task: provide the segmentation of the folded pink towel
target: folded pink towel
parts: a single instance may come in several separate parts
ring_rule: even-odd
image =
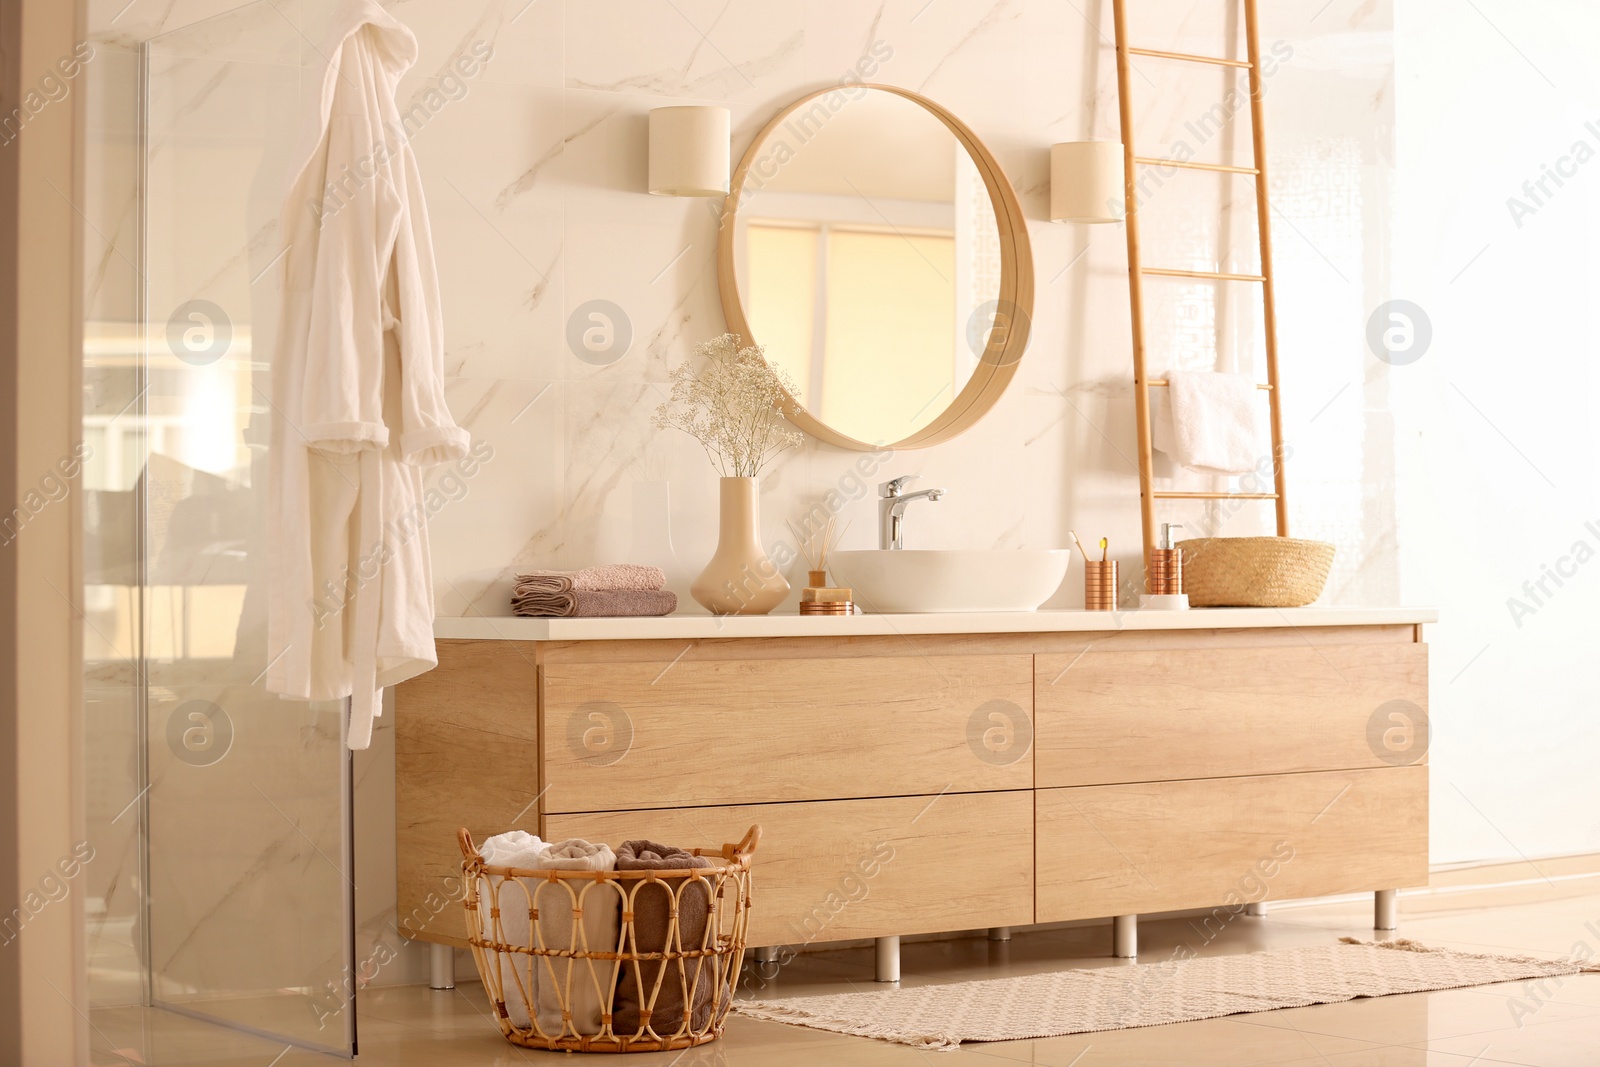
[[[655,566],[631,564],[607,564],[570,571],[537,571],[518,575],[515,587],[516,594],[533,593],[559,593],[577,591],[659,590],[664,587],[666,578],[663,570]]]
[[[512,597],[513,614],[531,617],[635,617],[670,615],[677,607],[677,595],[667,590],[626,590],[543,592],[524,593],[520,590]]]

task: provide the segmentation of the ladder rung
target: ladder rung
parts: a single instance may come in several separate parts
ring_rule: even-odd
[[[1248,68],[1251,64],[1246,60],[1240,60],[1140,48],[1129,48],[1128,53],[1136,55],[1228,67]]]
[[[1146,382],[1146,385],[1152,387],[1166,387],[1170,385],[1169,379],[1153,379]],[[1256,383],[1257,390],[1269,391],[1274,387],[1270,384],[1262,383]]]
[[[1141,268],[1140,273],[1148,275],[1197,278],[1201,279],[1243,281],[1260,283],[1265,281],[1263,276],[1255,275],[1161,268]]]
[[[1208,171],[1256,175],[1260,173],[1257,168],[1192,161],[1184,161],[1168,158],[1136,157],[1134,161],[1137,165],[1154,166],[1167,166]]]
[[[1151,494],[1153,498],[1172,499],[1240,499],[1263,500],[1276,500],[1279,496],[1274,493],[1243,493],[1209,492],[1155,491]]]

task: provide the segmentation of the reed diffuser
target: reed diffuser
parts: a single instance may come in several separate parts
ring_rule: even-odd
[[[830,587],[827,580],[827,555],[849,529],[849,523],[835,536],[835,517],[830,516],[822,529],[804,533],[790,521],[790,529],[795,535],[799,549],[808,566],[808,585],[802,590],[799,611],[801,615],[848,615],[854,613],[853,590],[849,587]]]

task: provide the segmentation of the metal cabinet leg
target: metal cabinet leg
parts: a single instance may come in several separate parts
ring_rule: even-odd
[[[455,988],[455,951],[453,946],[445,944],[429,943],[429,988],[436,990],[450,990]]]
[[[875,980],[879,982],[898,982],[900,978],[900,937],[896,936],[879,937],[875,939],[876,962],[875,971]]]
[[[1113,955],[1119,958],[1137,958],[1137,915],[1122,915],[1113,918]]]
[[[1374,895],[1375,913],[1374,928],[1381,931],[1391,931],[1398,928],[1398,889],[1393,889],[1377,890]]]
[[[988,941],[1001,942],[1011,941],[1012,937],[1012,931],[1010,926],[1001,926],[988,929]]]

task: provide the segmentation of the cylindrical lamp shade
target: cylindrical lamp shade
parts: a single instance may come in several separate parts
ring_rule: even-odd
[[[649,191],[655,195],[699,197],[722,196],[728,192],[730,175],[730,111],[725,108],[710,106],[674,106],[652,109],[649,113]]]
[[[1122,144],[1116,142],[1086,141],[1053,144],[1051,150],[1050,219],[1055,222],[1108,223],[1122,221],[1125,212],[1124,163]]]

